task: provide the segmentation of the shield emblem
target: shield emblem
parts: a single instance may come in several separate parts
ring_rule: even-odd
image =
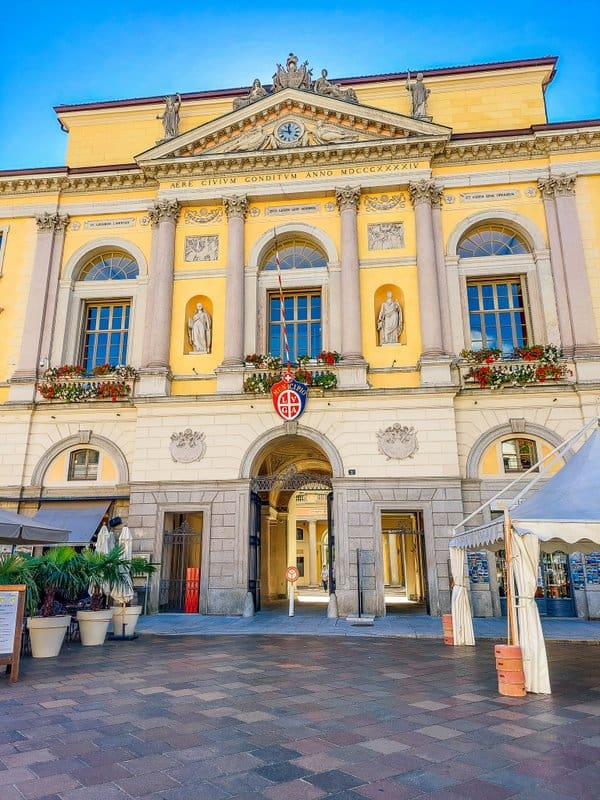
[[[271,394],[275,410],[280,417],[285,421],[291,421],[299,417],[303,412],[305,408],[308,391],[308,386],[294,380],[292,374],[288,373],[283,376],[282,380],[273,385],[271,389]]]

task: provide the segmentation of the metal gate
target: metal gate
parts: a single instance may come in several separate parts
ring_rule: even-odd
[[[253,598],[255,611],[259,611],[261,606],[260,597],[260,572],[261,568],[260,557],[261,517],[261,497],[256,493],[251,491],[250,505],[249,556],[248,554],[249,570],[249,590]]]
[[[186,520],[174,531],[163,531],[163,543],[159,600],[159,610],[163,612],[188,612],[197,613],[199,609],[200,569],[201,544],[202,534],[192,529]]]

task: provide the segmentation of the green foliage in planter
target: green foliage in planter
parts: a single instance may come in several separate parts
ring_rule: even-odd
[[[25,612],[29,617],[36,613],[39,602],[39,595],[38,588],[33,578],[31,570],[31,557],[18,553],[2,553],[0,556],[0,586],[21,584],[27,586],[25,605]]]
[[[130,587],[129,562],[123,558],[123,550],[122,546],[116,546],[106,554],[87,548],[78,554],[81,572],[84,577],[84,585],[89,588],[91,597],[90,610],[97,611],[106,607],[108,594],[113,590],[122,591]]]
[[[160,565],[148,561],[144,558],[139,556],[133,556],[129,563],[129,569],[132,577],[141,577],[150,576],[156,573],[157,570]]]
[[[65,598],[76,599],[86,584],[86,577],[81,566],[81,561],[73,547],[62,545],[50,548],[43,556],[33,557],[30,562],[31,573],[42,601],[39,611],[40,615],[46,617],[55,615],[54,604],[56,594],[60,594]]]

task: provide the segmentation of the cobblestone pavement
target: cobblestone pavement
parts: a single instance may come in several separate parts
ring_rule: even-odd
[[[270,800],[346,800],[424,798],[471,800],[597,798],[600,781],[600,648],[587,644],[552,644],[548,647],[554,695],[507,698],[497,695],[492,641],[479,642],[475,648],[450,648],[435,640],[309,636],[227,636],[159,637],[147,635],[131,642],[110,642],[96,649],[67,643],[57,660],[24,659],[21,682],[12,686],[0,675],[0,800],[209,800],[259,798]]]

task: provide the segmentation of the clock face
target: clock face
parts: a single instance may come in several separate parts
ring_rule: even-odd
[[[301,125],[294,121],[286,121],[280,125],[276,130],[276,135],[279,140],[286,143],[293,143],[298,141],[302,135],[303,129]]]

